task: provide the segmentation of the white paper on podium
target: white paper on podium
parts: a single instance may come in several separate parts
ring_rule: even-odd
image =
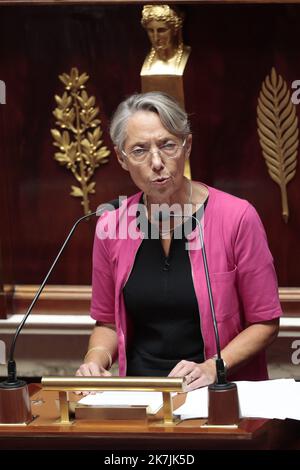
[[[176,416],[180,416],[182,420],[187,419],[198,418],[202,417],[204,418],[208,416],[208,387],[204,387],[187,393],[186,401],[183,405],[175,410],[174,413]]]
[[[147,413],[154,414],[163,406],[162,392],[158,392],[120,391],[105,391],[100,393],[90,394],[78,401],[78,403],[83,405],[98,406],[147,406]]]
[[[295,382],[291,391],[290,395],[290,399],[286,405],[287,409],[287,418],[295,419],[300,420],[300,382]]]
[[[284,419],[288,418],[300,420],[300,383],[295,382],[294,379],[277,379],[279,380],[255,381],[246,381],[236,382],[238,389],[238,393],[240,408],[240,416],[244,418],[251,417],[255,418]],[[175,415],[180,415],[181,419],[204,418],[208,417],[208,391],[206,387],[188,393],[185,403],[175,411]]]

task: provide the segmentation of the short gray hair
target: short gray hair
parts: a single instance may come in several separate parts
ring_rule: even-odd
[[[148,111],[156,113],[159,117],[164,127],[172,134],[178,137],[183,138],[190,134],[190,126],[187,114],[181,107],[175,99],[163,92],[147,92],[149,93],[138,94],[134,94],[119,104],[112,118],[110,128],[110,136],[115,146],[120,150],[122,150],[127,136],[126,131],[128,119],[139,111]]]

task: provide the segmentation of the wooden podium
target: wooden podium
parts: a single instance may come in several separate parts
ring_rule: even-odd
[[[106,421],[97,422],[78,420],[69,425],[61,425],[59,421],[58,392],[44,391],[40,384],[31,384],[29,387],[32,405],[32,411],[35,418],[28,426],[8,425],[0,425],[0,449],[84,449],[113,450],[132,449],[136,450],[183,449],[187,450],[198,449],[291,449],[300,448],[300,422],[289,420],[281,421],[277,420],[247,419],[242,420],[238,428],[234,429],[214,428],[200,428],[206,420],[200,419],[183,421],[173,426],[154,426],[155,421],[161,419],[159,413],[145,422],[138,424],[134,421]],[[175,409],[185,401],[185,395],[181,394],[174,397],[174,405]],[[71,399],[78,400],[78,395],[74,395]]]

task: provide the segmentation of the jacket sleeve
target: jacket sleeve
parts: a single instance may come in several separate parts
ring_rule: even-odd
[[[279,300],[277,280],[272,257],[268,246],[266,234],[261,221],[255,209],[249,204],[244,212],[239,224],[234,246],[235,262],[237,269],[237,278],[240,300],[243,306],[244,318],[245,323],[256,323],[271,320],[280,316],[282,312]]]
[[[102,218],[98,222],[95,234],[93,249],[92,287],[91,313],[91,317],[97,321],[105,323],[115,323],[115,285],[112,273],[109,254],[107,250],[105,237],[101,237],[103,223]]]

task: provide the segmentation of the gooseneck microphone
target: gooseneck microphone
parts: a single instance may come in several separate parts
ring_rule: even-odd
[[[239,417],[239,410],[237,390],[236,384],[227,381],[225,365],[221,355],[220,339],[219,334],[210,279],[202,226],[198,218],[192,215],[176,214],[171,211],[164,210],[155,213],[154,217],[157,221],[162,222],[171,218],[188,218],[195,221],[198,227],[203,263],[211,313],[213,324],[217,354],[215,359],[216,363],[216,382],[208,386],[209,394],[209,410],[208,425],[230,425],[237,424]]]
[[[17,374],[16,363],[14,359],[15,348],[18,337],[26,321],[44,288],[50,276],[62,254],[65,248],[77,227],[82,221],[95,215],[99,216],[105,211],[111,211],[119,208],[119,199],[115,199],[107,203],[100,205],[97,210],[79,218],[74,224],[62,245],[57,255],[32,301],[28,309],[21,322],[17,328],[12,341],[10,349],[7,367],[8,374],[6,380],[0,383],[0,423],[12,423],[16,424],[30,421],[31,417],[29,394],[26,382],[17,378]],[[14,393],[8,394],[8,390]],[[11,407],[11,401],[15,404]]]

